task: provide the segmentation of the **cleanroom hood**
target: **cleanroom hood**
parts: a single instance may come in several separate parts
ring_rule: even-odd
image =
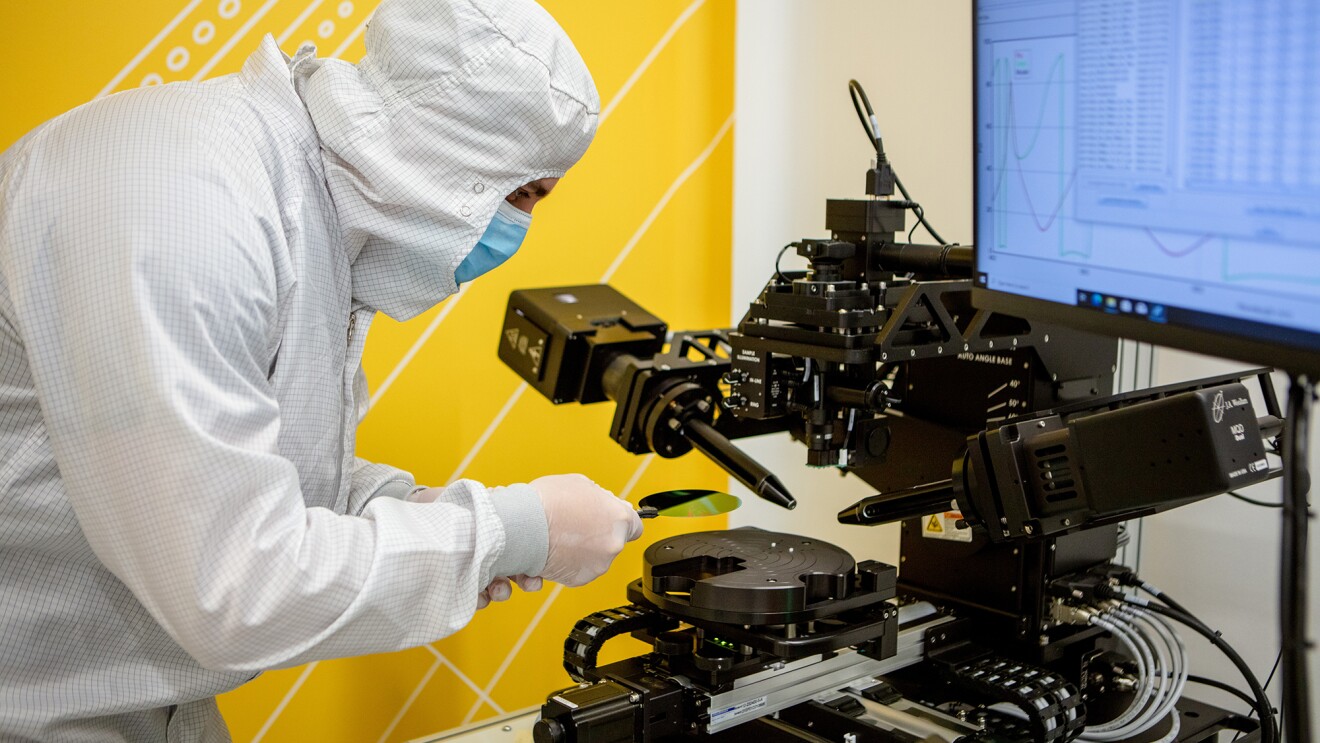
[[[353,298],[400,321],[415,317],[457,290],[454,273],[491,221],[501,200],[523,183],[546,177],[559,177],[581,158],[595,133],[600,100],[586,66],[565,33],[545,10],[529,0],[384,0],[365,31],[366,56],[356,65],[333,59],[316,59],[311,49],[300,50],[293,62],[294,83],[310,114],[320,139],[326,176],[352,266]]]

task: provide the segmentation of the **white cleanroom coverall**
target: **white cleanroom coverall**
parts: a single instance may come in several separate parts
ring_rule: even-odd
[[[580,158],[595,132],[598,95],[577,51],[546,12],[526,0],[385,0],[366,30],[367,56],[357,65],[317,58],[308,47],[289,60],[268,36],[237,74],[210,81],[123,92],[73,110],[30,133],[0,159],[0,739],[186,741],[228,738],[212,699],[265,669],[420,645],[457,630],[471,619],[478,594],[495,576],[538,573],[547,557],[547,521],[536,492],[526,484],[499,489],[459,480],[430,504],[404,501],[415,485],[407,473],[354,459],[354,431],[364,390],[358,378],[363,341],[375,310],[406,320],[455,292],[454,271],[482,234],[504,196],[528,181],[561,175]]]

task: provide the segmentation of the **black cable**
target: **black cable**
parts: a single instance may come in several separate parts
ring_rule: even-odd
[[[789,248],[793,247],[794,243],[789,243],[784,246],[781,249],[775,261],[775,270],[777,278],[782,282],[787,282],[787,280],[780,269],[780,263],[784,254]]]
[[[1306,594],[1308,519],[1306,501],[1308,482],[1306,459],[1309,447],[1309,409],[1315,394],[1313,383],[1305,375],[1292,375],[1283,430],[1284,457],[1283,470],[1283,517],[1280,580],[1280,604],[1282,653],[1282,713],[1294,741],[1310,741],[1311,723],[1308,691],[1306,622],[1307,618]]]
[[[1239,671],[1247,682],[1256,701],[1253,705],[1261,720],[1262,743],[1278,743],[1276,723],[1270,703],[1261,685],[1245,662],[1221,636],[1191,615],[1160,604],[1132,598],[1116,591],[1109,591],[1106,597],[1116,599],[1148,610],[1174,620],[1192,629],[1207,639],[1227,657]]]
[[[1280,648],[1270,672],[1262,687],[1262,689],[1267,691],[1279,667],[1282,656],[1282,648]],[[1257,712],[1253,705],[1253,709],[1249,712],[1248,717],[1254,716]],[[1236,741],[1244,734],[1239,732],[1231,741]],[[1282,722],[1280,725],[1280,738],[1282,741],[1283,727]]]
[[[1269,508],[1280,509],[1284,507],[1283,502],[1268,502],[1250,498],[1235,490],[1226,490],[1225,494],[1252,505]],[[1282,459],[1282,455],[1278,450],[1280,446],[1276,439],[1272,446],[1275,450],[1266,452],[1266,454],[1276,456]],[[1309,498],[1307,504],[1308,512],[1310,509]]]
[[[877,158],[877,167],[886,162],[881,139],[872,122],[874,118],[874,111],[864,90],[858,81],[850,79],[848,83],[850,96],[855,110],[869,141],[875,149]],[[912,198],[891,165],[890,169],[896,186],[906,201],[913,202],[911,207],[917,218],[917,223],[924,227],[933,239],[940,245],[948,244],[924,217],[924,211]],[[915,224],[907,240],[911,243],[911,236],[915,229]]]
[[[1126,582],[1137,587],[1155,597],[1172,609],[1193,618],[1196,616],[1183,605],[1174,599],[1162,590],[1132,575]]]
[[[1252,505],[1269,508],[1279,509],[1283,507],[1283,503],[1274,503],[1257,500],[1245,496],[1233,490],[1229,490],[1224,493],[1237,499]]]
[[[941,245],[949,245],[942,237],[926,220],[924,216],[924,212],[918,205],[917,210],[917,215],[918,223],[922,225],[936,242]],[[894,181],[896,186],[904,198],[909,201],[913,201],[911,197],[898,176],[896,172],[893,172]]]
[[[1255,702],[1249,695],[1230,685],[1214,679],[1193,675],[1187,677],[1188,681],[1212,687],[1228,693],[1236,697],[1246,703],[1251,709],[1251,713],[1255,714]]]
[[[1282,647],[1276,657],[1276,659],[1266,680],[1264,683],[1263,688],[1267,689],[1275,676],[1280,664],[1282,657]]]
[[[877,152],[878,163],[883,163],[885,159],[881,140],[874,128],[871,120],[874,116],[874,112],[864,90],[858,81],[850,79],[848,83],[849,91],[853,105],[869,141]],[[865,109],[865,115],[863,111],[863,105]]]

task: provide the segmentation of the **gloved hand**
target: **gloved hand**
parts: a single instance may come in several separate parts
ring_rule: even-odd
[[[529,483],[541,497],[549,530],[549,546],[546,566],[539,576],[571,587],[583,585],[604,573],[627,542],[639,538],[642,532],[642,524],[632,506],[580,474],[544,476]]]
[[[512,590],[509,579],[504,577],[496,577],[478,595],[476,609],[479,610],[483,609],[493,601],[504,601],[511,597]]]
[[[524,592],[532,592],[541,590],[543,583],[542,578],[522,575],[507,577],[497,577],[482,591],[478,594],[477,605],[477,610],[483,609],[492,602],[504,601],[510,598],[512,593],[510,581],[517,584]]]

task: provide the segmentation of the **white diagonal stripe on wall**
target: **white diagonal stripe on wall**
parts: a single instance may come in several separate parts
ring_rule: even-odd
[[[524,632],[510,649],[505,658],[487,685],[482,696],[494,707],[498,710],[494,703],[489,701],[489,696],[528,639],[544,617],[551,605],[563,590],[562,584],[556,584],[551,593],[529,622]],[[627,499],[649,465],[655,458],[655,454],[646,454],[642,459],[635,471],[619,494],[619,498]],[[463,724],[470,723],[480,709],[481,703],[480,699],[469,711],[464,719]]]
[[[337,58],[360,36],[374,14],[374,8],[367,16],[329,56]]]
[[[96,98],[102,97],[113,91],[123,80],[130,73],[153,51],[166,36],[171,32],[200,4],[201,0],[193,0],[172,19],[150,42],[133,57],[130,61],[102,90],[97,93]]]
[[[402,708],[391,721],[379,739],[379,743],[384,743],[389,737],[402,719],[406,712],[408,710],[437,670],[441,665],[441,661],[438,656],[437,658],[426,672],[417,686],[405,702]]]
[[[276,38],[277,44],[282,46],[292,35],[325,0],[313,0],[286,29],[279,34]]]
[[[490,692],[516,656],[564,588],[563,584],[555,584],[546,598],[528,623],[523,632],[511,648],[504,660],[486,687],[483,696],[488,700]],[[483,699],[478,699],[463,719],[462,724],[470,723],[483,703]]]
[[[478,708],[484,703],[490,705],[499,714],[504,714],[504,709],[493,701],[487,691],[478,686],[443,654],[431,645],[425,645],[424,647],[437,658],[437,662],[442,664],[447,668],[478,697],[476,704]],[[391,734],[419,696],[424,687],[429,683],[432,674],[428,673],[420,681],[380,738],[378,743],[383,743]]]
[[[446,485],[456,481],[472,462],[505,418],[528,387],[525,382],[520,382],[509,398],[478,439],[465,457],[446,481]]]
[[[374,393],[370,397],[368,404],[368,410],[375,405],[409,364],[420,349],[429,339],[457,303],[467,291],[471,283],[462,286],[457,293],[446,300],[445,304],[411,346]]]
[[[731,113],[708,146],[700,154],[679,176],[671,185],[634,234],[620,251],[613,262],[601,277],[600,283],[607,283],[622,264],[672,198],[692,174],[702,166],[727,134],[734,122],[735,114]]]
[[[705,0],[696,0],[682,12],[657,42],[628,79],[624,83],[601,112],[598,123],[603,124],[617,106],[645,71],[689,18],[704,4]]]
[[[498,711],[501,715],[504,711],[503,708],[492,700],[484,689],[480,687],[465,674],[444,655],[431,645],[427,645],[426,648],[433,654],[465,685],[477,695],[479,699]]]
[[[650,453],[643,456],[642,460],[632,476],[619,493],[619,497],[625,499],[629,498],[633,490],[643,474],[655,458],[655,453]]]
[[[198,81],[204,78],[233,48],[269,11],[279,0],[267,0],[229,39],[199,70],[192,78],[193,81]]]
[[[275,721],[287,706],[292,698],[302,686],[311,673],[318,666],[319,660],[306,665],[301,673],[259,730],[252,739],[252,743],[259,743],[270,729]]]
[[[599,128],[631,88],[673,38],[676,32],[706,0],[696,0],[678,17],[602,110],[598,125],[598,137]],[[403,359],[395,367],[387,379],[392,384],[416,355],[419,350],[429,339],[454,304],[458,303],[462,290],[458,294],[448,299],[446,308],[427,328],[408,350]],[[378,401],[388,387],[384,384],[372,395],[368,409]],[[335,55],[342,51],[342,46]]]

